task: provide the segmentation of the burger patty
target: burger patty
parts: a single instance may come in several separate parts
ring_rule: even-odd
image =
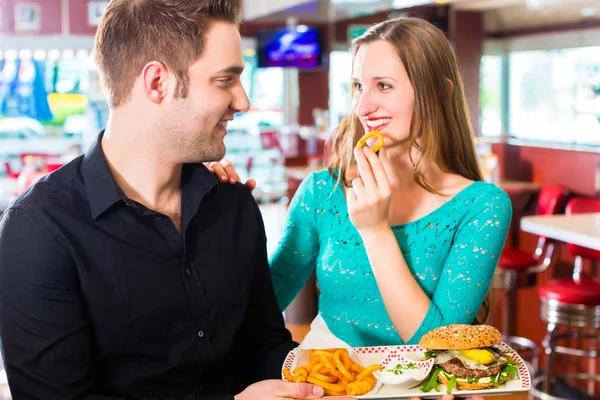
[[[493,376],[500,374],[504,365],[497,363],[492,364],[485,369],[471,369],[464,366],[458,358],[454,358],[440,365],[445,371],[454,375],[457,377],[466,379],[471,378],[481,378]]]

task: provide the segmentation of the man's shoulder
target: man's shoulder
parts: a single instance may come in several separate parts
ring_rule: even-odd
[[[44,176],[17,197],[8,208],[23,209],[34,211],[38,208],[53,204],[68,204],[74,200],[80,198],[84,189],[83,180],[81,169],[82,157],[78,157],[57,170],[50,173]]]
[[[256,204],[256,201],[251,191],[244,185],[238,182],[234,184],[224,183],[218,182],[214,190],[214,198],[220,209],[226,212],[227,210],[231,211],[231,206],[235,209],[245,209],[249,207],[253,208]]]

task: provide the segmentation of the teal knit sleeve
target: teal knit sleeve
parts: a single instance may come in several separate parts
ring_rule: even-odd
[[[506,193],[496,187],[470,205],[471,208],[458,228],[448,257],[445,262],[427,314],[419,328],[407,343],[414,344],[427,332],[437,327],[452,324],[469,324],[473,322],[483,302],[492,280],[497,263],[505,242],[512,215],[512,208],[510,199]]]
[[[290,204],[285,224],[282,238],[271,259],[270,266],[273,284],[278,303],[281,310],[287,308],[304,286],[314,269],[319,250],[318,233],[315,224],[315,177],[313,173],[302,182]]]

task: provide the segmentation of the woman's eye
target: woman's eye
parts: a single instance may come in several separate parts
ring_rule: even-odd
[[[362,84],[361,84],[357,82],[353,82],[353,88],[360,91],[361,89],[362,91]]]
[[[389,85],[385,83],[380,83],[380,85],[379,83],[380,89],[385,90],[391,89],[391,85]]]

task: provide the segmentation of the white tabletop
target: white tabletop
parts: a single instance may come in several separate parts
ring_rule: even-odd
[[[581,213],[583,214],[542,216],[534,216],[522,217],[520,226],[522,230],[534,234],[543,236],[567,243],[570,243],[600,251],[600,213]]]

